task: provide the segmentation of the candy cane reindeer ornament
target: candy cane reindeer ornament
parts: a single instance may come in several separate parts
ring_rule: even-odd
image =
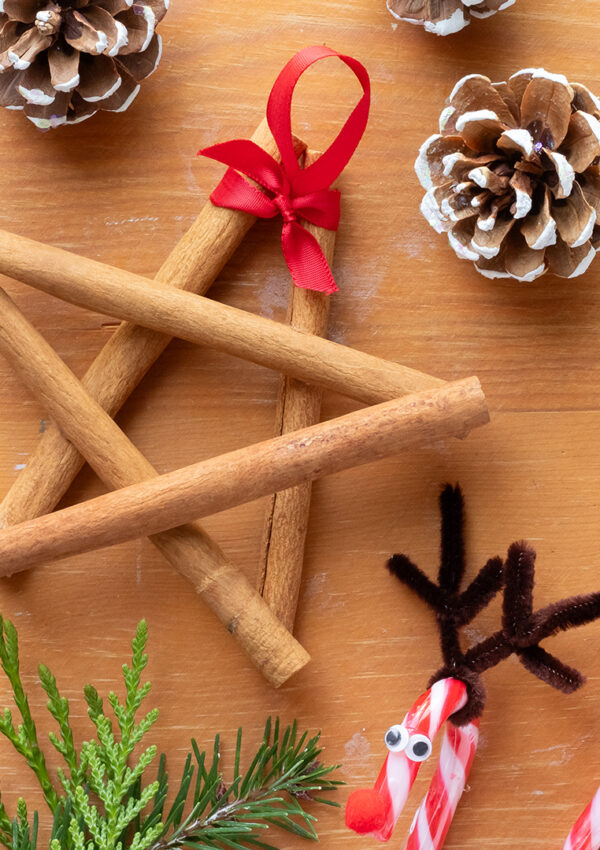
[[[417,776],[420,764],[431,755],[433,740],[441,728],[445,728],[437,769],[426,795],[413,820],[406,850],[438,850],[443,844],[464,788],[477,749],[479,720],[485,706],[485,691],[481,678],[483,672],[514,653],[529,671],[550,685],[566,693],[576,690],[586,681],[578,671],[564,664],[540,646],[540,641],[558,632],[590,622],[600,617],[600,593],[572,597],[534,611],[533,600],[535,552],[527,543],[512,543],[504,562],[498,557],[490,559],[467,588],[460,591],[465,569],[463,500],[460,488],[447,486],[440,496],[442,523],[440,568],[436,585],[404,555],[393,555],[388,564],[389,571],[434,609],[440,633],[443,666],[431,677],[428,691],[417,700],[401,724],[390,727],[385,736],[388,754],[374,788],[355,791],[349,797],[346,808],[346,824],[359,834],[370,834],[382,841],[389,840]],[[502,628],[463,652],[459,631],[470,623],[503,589]],[[572,850],[591,850],[596,845],[574,844]]]

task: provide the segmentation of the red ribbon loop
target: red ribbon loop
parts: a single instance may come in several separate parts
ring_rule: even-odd
[[[297,219],[302,218],[320,227],[337,231],[340,213],[340,192],[329,187],[343,170],[354,152],[364,132],[368,119],[370,99],[370,81],[366,68],[355,59],[323,46],[312,46],[299,51],[284,67],[274,84],[267,106],[267,120],[281,155],[281,165],[265,151],[250,140],[232,140],[203,149],[198,153],[230,166],[210,198],[215,205],[240,210],[262,218],[271,218],[281,215],[283,220],[282,249],[295,285],[328,294],[338,290],[325,258],[316,240]],[[338,57],[352,70],[362,86],[363,94],[336,138],[327,150],[308,168],[300,168],[295,154],[291,125],[291,108],[294,89],[304,71],[317,61],[332,56]],[[269,195],[263,193],[241,176],[239,171],[269,191]]]

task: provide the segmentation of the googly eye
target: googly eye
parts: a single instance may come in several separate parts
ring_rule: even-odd
[[[428,759],[432,751],[432,744],[430,740],[427,736],[418,733],[411,736],[406,747],[406,753],[409,759],[415,762],[422,762]]]
[[[401,725],[394,725],[387,730],[385,737],[385,742],[387,749],[391,752],[400,752],[404,750],[409,742],[409,734],[406,728]]]

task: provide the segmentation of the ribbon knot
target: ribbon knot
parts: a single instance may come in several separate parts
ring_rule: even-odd
[[[284,67],[272,88],[267,107],[267,121],[281,155],[281,164],[251,140],[232,140],[203,149],[198,153],[230,166],[210,198],[215,205],[240,210],[262,218],[273,218],[280,214],[283,220],[282,249],[295,285],[327,293],[336,292],[337,288],[330,269],[317,241],[301,223],[300,218],[327,229],[336,230],[339,224],[340,194],[329,187],[343,170],[361,139],[368,119],[370,96],[370,81],[366,68],[356,60],[326,47],[314,46],[299,51]],[[309,167],[301,168],[296,157],[291,127],[291,106],[294,89],[303,72],[318,60],[333,56],[339,58],[352,70],[362,86],[363,95],[329,148]],[[266,192],[261,191],[245,179],[242,174],[258,183]]]
[[[290,223],[296,221],[296,215],[291,198],[289,196],[282,194],[276,194],[273,199],[274,204],[277,206],[285,223]]]

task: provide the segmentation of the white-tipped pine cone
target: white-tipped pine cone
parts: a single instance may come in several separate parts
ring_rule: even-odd
[[[581,84],[569,84],[565,77],[537,69],[523,69],[506,82],[494,83],[482,75],[468,75],[457,83],[440,118],[440,133],[432,136],[422,145],[414,167],[421,183],[427,191],[420,208],[433,229],[447,233],[451,245],[459,257],[472,261],[479,272],[490,278],[512,278],[530,282],[549,270],[562,277],[575,277],[586,271],[600,245],[600,227],[596,226],[600,208],[600,100]]]
[[[28,118],[42,130],[68,123],[78,123],[100,110],[125,111],[140,90],[140,82],[155,70],[161,55],[161,41],[154,28],[167,12],[169,0],[30,0],[0,0],[0,105],[12,109],[23,109]]]
[[[427,31],[443,36],[452,34],[461,30],[470,23],[472,17],[477,18],[485,18],[513,5],[516,0],[387,0],[387,6],[392,15],[396,18],[412,24],[422,25]]]

